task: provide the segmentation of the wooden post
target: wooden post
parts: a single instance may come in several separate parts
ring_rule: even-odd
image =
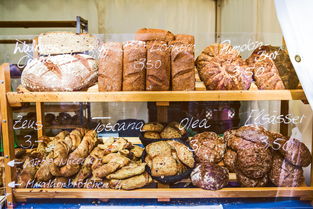
[[[44,107],[44,103],[40,102],[36,102],[36,117],[37,123],[42,125],[42,128],[39,128],[37,134],[38,138],[44,135],[44,109],[43,111]]]
[[[287,115],[289,112],[289,101],[285,100],[284,100],[282,101],[281,102],[281,113],[279,114],[283,115]],[[288,132],[288,124],[282,123],[280,123],[280,133],[284,135],[284,136],[288,136],[289,135]]]
[[[8,167],[8,162],[15,158],[14,153],[14,141],[13,143],[14,137],[13,133],[12,112],[11,108],[9,105],[7,100],[6,93],[10,91],[11,87],[10,78],[10,67],[8,63],[0,65],[0,98],[2,118],[2,131],[3,145],[4,153],[5,175],[5,190],[7,197],[7,208],[13,208],[13,189],[7,185],[14,180],[13,179],[15,169],[9,166]]]
[[[216,0],[215,3],[215,42],[218,43],[221,41],[221,4],[222,4],[221,0]]]

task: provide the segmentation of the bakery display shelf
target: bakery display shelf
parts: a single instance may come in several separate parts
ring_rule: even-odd
[[[150,188],[138,189],[130,191],[107,189],[14,189],[14,195],[17,200],[21,201],[30,198],[97,198],[102,199],[109,198],[107,199],[118,198],[154,198],[158,199],[167,198],[240,198],[247,197],[251,198],[264,197],[300,197],[303,199],[312,198],[313,194],[313,187],[260,187],[256,188],[224,188],[220,190],[214,191],[205,190],[197,188]]]
[[[80,108],[86,109],[88,106],[85,104],[81,106],[82,105],[76,104],[58,104],[56,105],[46,105],[44,106],[45,112],[73,112],[80,111]],[[36,112],[36,107],[33,105],[29,106],[16,108],[13,108],[12,111],[16,113],[31,112]]]
[[[304,90],[298,89],[296,90],[249,90],[245,91],[237,90],[220,91],[222,90],[210,91],[140,91],[128,92],[124,91],[116,92],[29,92],[25,93],[9,92],[7,93],[7,97],[9,104],[13,104],[23,102],[147,102],[170,101],[241,101],[264,100],[306,100]]]

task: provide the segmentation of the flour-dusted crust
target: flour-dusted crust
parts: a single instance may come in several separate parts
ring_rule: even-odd
[[[205,84],[207,90],[246,90],[250,87],[252,80],[252,73],[250,69],[244,60],[240,56],[238,51],[234,49],[231,45],[227,44],[213,44],[204,49],[201,53],[196,60],[196,66],[198,70],[200,78]]]
[[[298,167],[293,165],[283,158],[283,156],[278,153],[276,153],[273,158],[273,162],[269,176],[269,177],[273,184],[277,186],[286,187],[296,187],[300,186],[304,182],[304,178],[303,171],[302,167]]]
[[[227,185],[229,180],[229,174],[227,169],[218,165],[211,163],[201,163],[196,166],[196,168],[192,171],[191,176],[191,180],[194,186],[195,186],[208,190],[217,190],[221,189]]]
[[[227,149],[225,153],[223,161],[225,166],[230,172],[234,172],[235,170],[235,168],[236,164],[235,166],[237,155],[238,154],[234,151],[230,149]]]
[[[266,174],[262,177],[257,179],[250,178],[244,175],[241,171],[237,170],[236,171],[236,175],[237,179],[241,186],[246,187],[263,187],[267,185],[268,183],[268,174]]]
[[[97,80],[97,72],[98,68],[95,59],[88,55],[83,54],[79,54],[73,55],[65,54],[67,55],[60,55],[44,57],[40,57],[33,60],[26,66],[22,73],[21,80],[22,85],[27,89],[31,91],[77,91],[85,89],[95,84]]]
[[[226,150],[226,144],[223,139],[223,138],[219,137],[216,133],[212,132],[204,132],[196,135],[190,140],[189,141],[190,146],[191,146],[195,153],[197,162],[205,162],[216,163],[220,162],[223,158],[224,154]]]
[[[78,53],[87,51],[91,51],[95,50],[98,46],[98,40],[93,35],[86,33],[77,34],[72,32],[68,32],[62,31],[64,32],[49,32],[43,33],[38,36],[38,44],[37,49],[39,54],[42,55],[54,55],[67,54]]]

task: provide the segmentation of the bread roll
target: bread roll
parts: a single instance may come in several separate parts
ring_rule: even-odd
[[[23,86],[27,89],[31,91],[77,91],[85,89],[89,87],[94,84],[97,80],[97,65],[95,59],[88,55],[83,54],[71,55],[65,54],[67,55],[60,55],[45,57],[41,57],[33,60],[29,63],[27,65],[23,71],[21,77],[21,82]]]
[[[155,29],[141,28],[143,29],[139,29],[136,33],[135,39],[137,40],[144,41],[163,41],[168,42],[174,40],[175,37],[174,36],[170,31],[159,29]]]
[[[123,83],[122,87],[123,91],[141,91],[145,90],[145,85],[146,63],[146,46],[144,42],[140,41],[128,41],[123,44],[124,55],[123,58]]]
[[[38,44],[37,49],[39,54],[42,55],[54,55],[70,53],[76,53],[94,50],[97,46],[98,42],[96,38],[95,37],[91,35],[86,33],[78,34],[71,32],[45,32],[47,33],[43,33],[38,36]]]
[[[171,72],[172,90],[177,91],[182,91],[187,90],[192,91],[195,87],[195,81],[194,48],[194,40],[193,36],[187,35],[177,35],[175,41],[170,42],[171,50]]]
[[[170,49],[166,43],[167,42],[161,41],[151,41],[147,42],[147,62],[146,66],[147,70],[146,77],[146,90],[153,91],[166,91],[170,89]]]
[[[122,89],[122,75],[123,54],[122,43],[116,42],[106,42],[108,43],[104,43],[101,47],[99,61],[99,66],[98,81],[99,91],[121,91]]]

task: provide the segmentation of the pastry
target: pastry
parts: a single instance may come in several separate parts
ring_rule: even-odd
[[[147,56],[146,45],[144,42],[140,41],[129,41],[123,43],[123,80],[122,87],[123,91],[141,91],[145,90],[146,74],[146,66]]]
[[[246,90],[250,87],[252,80],[252,73],[250,69],[244,60],[240,56],[238,51],[234,49],[231,45],[227,44],[214,44],[209,46],[203,50],[196,60],[196,66],[198,70],[200,78],[204,83],[207,90]]]
[[[284,187],[296,187],[301,186],[301,185],[304,181],[303,169],[300,167],[295,166],[290,163],[286,160],[278,153],[276,153],[273,158],[273,162],[270,173],[269,172],[269,177],[273,184],[277,186]]]
[[[117,189],[130,190],[139,188],[143,187],[148,184],[152,182],[152,178],[147,173],[143,173],[143,174],[132,177],[127,179],[121,180],[116,180],[114,179],[110,180],[109,185],[110,188]]]
[[[178,173],[178,169],[176,161],[172,156],[165,156],[160,155],[153,157],[152,161],[151,174],[151,175],[156,177],[167,176],[172,176],[177,174]]]
[[[170,55],[171,51],[170,49],[164,41],[149,41],[147,44],[147,51],[146,74],[146,90],[151,91],[165,91],[170,90],[170,71],[171,66]]]
[[[159,29],[144,28],[140,29],[136,32],[135,39],[141,41],[164,41],[166,42],[171,41],[175,39],[175,37],[170,31]]]
[[[68,32],[62,31],[64,32],[51,32],[41,33],[38,37],[37,49],[39,54],[42,55],[48,55],[71,54],[81,52],[91,51],[95,50],[98,45],[98,41],[97,40],[94,36],[90,34],[84,33],[77,34],[72,32]]]
[[[179,134],[183,136],[184,135],[187,133],[185,128],[177,122],[171,122],[167,125],[170,127],[172,127],[176,129],[179,133]]]
[[[108,179],[124,179],[132,177],[138,175],[142,174],[145,170],[146,163],[142,163],[134,162],[135,163],[131,163],[127,166],[123,167],[117,171],[111,174],[106,177]]]
[[[177,129],[173,128],[169,126],[167,126],[161,133],[160,135],[162,139],[163,138],[167,139],[174,138],[181,138],[182,136]]]
[[[60,55],[36,58],[29,62],[26,66],[22,73],[21,78],[21,82],[24,87],[30,91],[78,91],[83,90],[95,84],[97,80],[97,64],[94,58],[88,55],[82,54],[70,55],[66,54],[64,55]]]
[[[159,141],[150,144],[146,146],[146,150],[147,154],[153,158],[160,155],[163,156],[171,156],[171,147],[167,142],[163,141]]]
[[[161,137],[159,133],[157,132],[153,132],[147,131],[149,132],[144,132],[144,138],[153,139],[160,139]]]
[[[223,138],[219,137],[216,133],[212,132],[204,132],[196,135],[190,140],[189,141],[190,146],[191,146],[195,153],[197,162],[207,162],[216,163],[220,162],[223,158],[224,154],[226,150],[226,144],[223,139]]]
[[[161,132],[164,128],[164,127],[161,123],[153,122],[148,122],[150,123],[146,123],[141,129],[141,131],[146,132],[146,131],[155,132]]]
[[[217,190],[221,189],[227,185],[229,180],[229,174],[227,169],[218,165],[211,163],[201,163],[196,166],[196,168],[192,171],[191,176],[191,180],[193,185],[207,190]]]
[[[305,144],[294,138],[290,138],[282,147],[279,151],[284,157],[288,162],[296,166],[302,167],[306,167],[310,165],[312,160],[312,156],[308,148],[307,148]]]
[[[185,145],[177,141],[173,140],[167,140],[169,141],[165,141],[176,151],[178,159],[184,164],[190,168],[193,168],[195,164],[192,151]]]
[[[121,91],[122,89],[122,79],[123,73],[122,75],[123,67],[123,47],[122,43],[118,42],[105,42],[100,48],[99,62],[98,79],[98,83],[99,91]]]

